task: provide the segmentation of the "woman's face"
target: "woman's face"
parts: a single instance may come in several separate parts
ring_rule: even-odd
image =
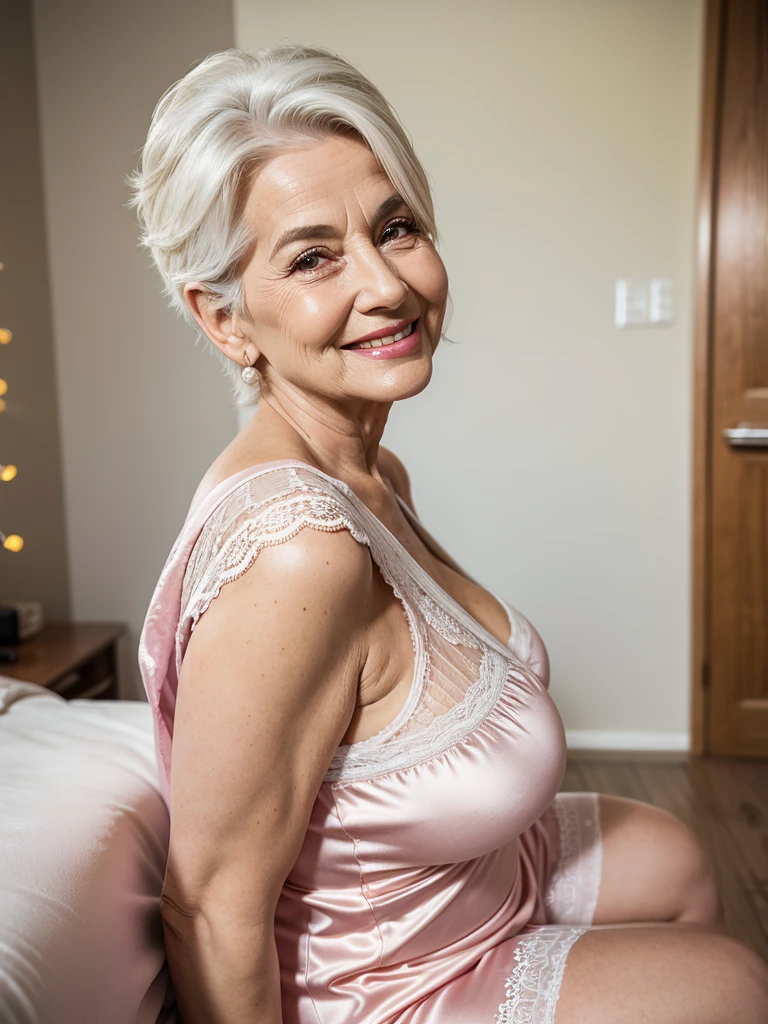
[[[243,212],[257,239],[243,273],[244,296],[253,323],[238,321],[237,329],[246,339],[250,358],[257,351],[256,368],[262,373],[267,391],[288,383],[308,394],[339,401],[391,402],[418,394],[428,384],[432,371],[432,357],[440,338],[448,294],[446,268],[432,243],[412,221],[411,213],[367,147],[355,140],[332,136],[306,148],[282,154],[265,165],[252,184]],[[346,346],[383,327],[390,336],[418,318],[415,335],[409,341],[357,351]]]

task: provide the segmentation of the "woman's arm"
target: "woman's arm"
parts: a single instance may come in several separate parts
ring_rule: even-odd
[[[170,850],[162,897],[162,913],[170,972],[183,1024],[282,1024],[279,971],[274,936],[274,913],[283,884],[301,849],[313,805],[328,766],[349,725],[356,704],[358,680],[367,655],[367,622],[372,571],[368,549],[345,530],[331,532],[305,528],[289,541],[263,549],[245,574],[225,585],[196,624],[181,669],[174,723]]]

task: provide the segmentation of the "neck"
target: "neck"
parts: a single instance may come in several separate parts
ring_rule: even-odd
[[[364,487],[372,482],[385,483],[378,466],[379,447],[392,403],[360,401],[348,405],[292,392],[276,394],[271,392],[261,395],[256,412],[246,427],[254,447],[296,453],[284,456],[312,463],[325,472],[350,484]]]

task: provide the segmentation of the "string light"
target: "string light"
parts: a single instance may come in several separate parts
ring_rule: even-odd
[[[5,535],[0,529],[0,543],[5,550],[16,553],[20,551],[24,544],[23,538],[16,534]],[[0,482],[6,483],[12,481],[17,475],[17,469],[15,465],[9,464],[0,464]],[[8,328],[0,327],[0,346],[11,342],[13,334]],[[0,396],[5,395],[8,390],[8,383],[0,377]],[[6,402],[0,397],[0,414],[6,410]],[[0,261],[0,271],[5,270],[5,264]]]

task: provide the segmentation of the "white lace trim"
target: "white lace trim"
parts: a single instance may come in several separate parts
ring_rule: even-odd
[[[326,776],[328,780],[345,782],[405,769],[422,763],[461,741],[480,725],[495,703],[506,681],[509,671],[508,662],[486,648],[483,653],[480,676],[467,690],[464,698],[447,712],[437,716],[420,732],[411,732],[389,739],[385,745],[361,749],[361,743],[338,747]]]
[[[509,604],[502,595],[489,591],[502,606],[506,614],[510,631],[510,635],[507,645],[523,662],[528,662],[530,657],[532,644],[532,635],[529,622],[525,616]],[[406,516],[427,547],[436,557],[440,557],[434,550],[434,539],[421,522],[418,517],[400,495],[396,494],[398,502]],[[453,560],[452,569],[480,586],[472,577]]]
[[[422,763],[461,741],[481,725],[496,703],[506,683],[540,686],[538,678],[528,666],[520,662],[510,650],[508,658],[487,645],[421,589],[413,584],[414,601],[426,623],[445,640],[454,645],[462,645],[482,652],[478,676],[468,687],[462,700],[445,713],[437,716],[419,732],[405,732],[401,735],[393,735],[409,717],[423,690],[429,667],[429,641],[425,638],[423,644],[426,655],[423,668],[418,671],[418,682],[401,714],[387,729],[366,740],[337,748],[325,778],[329,781],[341,782],[354,781],[408,768]],[[379,743],[385,737],[386,744]]]
[[[306,526],[325,531],[348,530],[357,541],[368,544],[368,538],[346,515],[339,505],[326,495],[321,496],[300,494],[281,498],[260,509],[234,533],[226,539],[190,596],[187,611],[182,620],[189,620],[190,632],[194,630],[196,623],[225,585],[243,575],[250,567],[264,548],[288,541]]]
[[[592,924],[599,892],[602,870],[602,845],[599,794],[594,792],[564,792],[557,794],[554,803],[558,824],[560,847],[558,863],[550,879],[544,899],[549,921],[560,924]]]
[[[510,627],[510,637],[507,644],[517,652],[522,661],[528,662],[531,654],[532,640],[532,635],[527,618],[509,604],[502,595],[493,594],[506,611]]]
[[[288,541],[306,526],[329,531],[347,529],[356,540],[367,545],[386,582],[404,607],[414,653],[414,675],[406,703],[396,718],[371,738],[337,747],[325,776],[325,781],[341,784],[411,767],[435,756],[467,737],[490,713],[508,679],[536,686],[539,680],[515,650],[505,647],[505,655],[482,639],[426,592],[426,587],[439,590],[429,577],[420,584],[403,564],[404,558],[383,526],[367,508],[358,510],[347,487],[315,471],[291,467],[276,476],[276,483],[285,482],[265,498],[261,474],[244,481],[205,525],[200,550],[190,558],[189,593],[184,592],[183,611],[177,627],[177,650],[180,661],[187,640],[198,621],[225,584],[246,573],[264,547]],[[462,645],[480,652],[478,677],[470,682],[462,699],[445,713],[437,715],[419,731],[405,728],[420,700],[429,677],[431,648],[428,626],[452,645]]]
[[[516,948],[514,955],[517,965],[505,983],[506,1001],[500,1005],[493,1019],[500,1024],[554,1024],[556,1004],[558,1000],[567,956],[574,942],[585,932],[589,930],[587,926],[543,926],[536,931],[523,936]]]

